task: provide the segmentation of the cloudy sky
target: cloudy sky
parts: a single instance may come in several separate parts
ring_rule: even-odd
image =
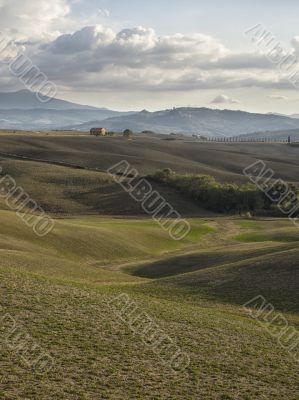
[[[298,78],[299,74],[299,2],[292,0],[237,1],[227,0],[154,0],[148,1],[128,0],[0,0],[0,29],[8,37],[14,40],[20,51],[24,52],[59,88],[57,97],[77,102],[122,110],[157,109],[186,106],[240,109],[255,112],[299,113],[299,90],[289,79],[290,75],[267,57],[267,49],[259,47],[245,31],[259,24],[274,37],[272,44],[280,44],[286,55],[291,55],[293,61],[298,59]],[[11,74],[7,65],[0,63],[0,91],[11,91],[23,88],[19,80]]]

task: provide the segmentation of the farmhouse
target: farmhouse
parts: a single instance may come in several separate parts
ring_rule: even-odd
[[[202,141],[207,141],[208,139],[207,137],[199,134],[193,134],[192,137],[196,139],[200,139]]]
[[[90,131],[90,135],[99,136],[106,136],[107,134],[107,130],[104,128],[91,128]]]

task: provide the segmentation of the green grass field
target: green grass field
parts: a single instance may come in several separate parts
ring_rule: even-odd
[[[44,376],[35,375],[6,344],[0,329],[0,355],[2,367],[0,373],[1,399],[221,399],[298,399],[298,365],[292,358],[263,327],[250,317],[241,305],[260,293],[274,304],[278,311],[283,310],[290,323],[299,329],[299,302],[297,294],[299,289],[297,233],[287,221],[243,221],[223,218],[190,220],[192,227],[191,235],[181,242],[174,242],[151,220],[108,218],[92,216],[56,220],[54,230],[45,238],[38,238],[11,211],[1,211],[0,264],[1,314],[9,313],[55,359],[55,367]],[[125,293],[190,355],[191,363],[183,373],[177,375],[168,367],[163,365],[158,357],[114,315],[107,302],[119,293]],[[286,233],[278,242],[276,231]],[[264,236],[263,241],[253,239],[262,232]]]
[[[156,223],[142,212],[139,207],[106,173],[40,162],[2,157],[1,164],[4,173],[11,175],[24,190],[56,219],[54,229],[46,237],[38,237],[10,208],[3,197],[0,201],[0,399],[9,400],[136,400],[266,400],[299,400],[299,364],[269,331],[267,321],[253,319],[243,305],[254,297],[263,296],[275,309],[274,315],[283,315],[291,327],[299,331],[299,251],[298,247],[299,231],[288,219],[272,218],[241,218],[234,216],[219,216],[201,209],[174,190],[155,187],[190,222],[191,230],[188,237],[176,242]],[[148,142],[135,140],[130,150],[120,137],[92,143],[93,138],[34,137],[14,138],[3,136],[0,140],[6,150],[22,149],[30,155],[77,163],[94,168],[106,166],[124,152],[143,171],[150,171],[159,159],[159,166],[175,164],[183,171],[216,171],[219,177],[240,179],[240,167],[243,156],[235,146],[229,149],[234,154],[213,163],[210,154],[201,149],[200,156],[186,143],[182,145],[187,153],[176,143],[169,149],[161,149],[158,139],[153,140],[143,161],[138,155]],[[147,313],[163,333],[171,338],[190,358],[190,363],[184,371],[176,373],[113,312],[110,301],[121,294],[126,294],[142,313]],[[40,375],[27,366],[16,347],[7,341],[7,315],[16,322],[19,331],[33,339],[54,361],[54,367],[46,374]],[[291,180],[296,181],[295,150],[286,148],[293,164]],[[245,161],[251,160],[253,148],[247,144]],[[274,332],[282,327],[278,318],[270,327]],[[225,153],[223,146],[208,151]],[[278,147],[272,146],[276,150],[274,164],[278,162]],[[288,174],[286,164],[280,174]]]

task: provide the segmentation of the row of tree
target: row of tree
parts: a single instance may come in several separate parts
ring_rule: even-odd
[[[124,135],[122,136],[129,138],[133,136],[133,131],[129,129],[125,129],[127,130],[124,130],[122,134]],[[108,131],[107,134],[107,136],[113,136],[119,133],[116,132],[114,131]]]
[[[282,188],[269,183],[269,187],[262,191],[253,184],[249,183],[240,185],[233,183],[219,183],[212,177],[208,175],[178,174],[169,169],[158,170],[154,175],[148,177],[152,180],[174,188],[193,199],[201,206],[209,210],[222,213],[240,213],[249,212],[253,214],[258,211],[263,211],[268,214],[275,215],[279,212],[277,202],[270,200],[275,196],[269,196],[270,192],[274,193],[279,191]],[[299,196],[299,190],[295,185],[289,184],[290,188]]]

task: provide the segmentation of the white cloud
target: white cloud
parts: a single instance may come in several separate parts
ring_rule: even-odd
[[[124,29],[117,34],[114,41],[110,44],[119,50],[124,49],[129,52],[140,51],[146,51],[152,49],[156,46],[157,42],[157,38],[154,30],[150,28],[146,28],[140,26],[130,29]]]
[[[74,87],[95,91],[105,90],[118,91],[134,90],[141,91],[188,91],[202,89],[259,88],[294,89],[291,83],[261,54],[249,53],[235,54],[216,39],[208,35],[198,34],[176,34],[169,36],[158,36],[153,29],[140,26],[116,32],[107,27],[97,25],[83,28],[72,34],[61,35],[55,40],[49,43],[36,57],[37,62],[56,83],[70,89]],[[217,100],[237,105],[238,100],[223,97]]]
[[[205,88],[237,87],[241,85],[253,85],[256,76],[245,71],[233,72],[228,69],[211,68],[210,64],[220,62],[231,54],[230,50],[226,48],[217,40],[208,35],[196,34],[185,35],[177,34],[170,36],[158,36],[153,29],[140,26],[115,32],[109,28],[98,25],[83,28],[72,34],[63,34],[43,48],[36,58],[38,65],[57,83],[70,88],[74,85],[93,90],[126,90],[130,89],[139,90],[155,90],[159,91],[168,90],[193,90]],[[260,84],[268,79],[264,76],[257,76],[256,84]]]
[[[97,13],[99,16],[107,18],[110,17],[110,11],[106,9],[99,9]]]
[[[78,31],[73,34],[65,34],[58,37],[55,41],[50,44],[49,48],[53,53],[68,54],[72,54],[94,50],[106,44],[108,44],[113,40],[115,36],[112,30],[103,28],[103,27],[98,25],[94,27],[86,27]]]
[[[63,19],[70,13],[70,8],[67,0],[0,0],[0,22],[1,30],[4,31],[11,36],[20,40],[27,39],[35,39],[53,35],[58,26],[63,27]]]
[[[299,51],[299,36],[295,36],[291,41],[292,46],[295,52],[298,53]]]
[[[270,95],[266,96],[271,99],[277,100],[281,100],[286,101],[288,100],[288,97],[286,96],[275,94]]]
[[[224,103],[231,104],[240,104],[240,101],[236,99],[223,94],[221,94],[212,100],[210,104],[220,104]]]
[[[73,33],[56,34],[56,38],[45,41],[45,34],[64,23],[69,7],[66,0],[53,0],[50,7],[48,1],[40,0],[37,14],[38,21],[25,17],[30,12],[34,15],[34,8],[37,4],[37,0],[24,0],[23,4],[29,7],[27,11],[21,6],[14,26],[19,26],[27,40],[23,42],[34,63],[59,87],[65,90],[127,92],[132,91],[183,92],[211,89],[219,91],[242,88],[260,88],[276,90],[294,88],[287,78],[282,76],[276,67],[269,62],[266,57],[258,53],[236,53],[227,48],[218,40],[210,36],[199,33],[191,34],[178,34],[160,36],[151,28],[139,26],[116,31],[106,26],[98,25],[80,27]],[[220,93],[211,103],[217,104],[224,103],[238,105],[240,101]],[[9,5],[20,1],[13,0],[9,3],[5,0],[0,0],[0,6],[7,18],[13,12]],[[2,76],[2,82],[8,82],[12,77]],[[4,19],[0,13],[0,22]],[[43,44],[38,46],[35,42]],[[293,47],[296,41],[294,37]],[[52,9],[47,12],[48,7]],[[7,25],[12,25],[11,21]]]
[[[40,68],[54,81],[65,86],[88,87],[92,90],[106,89],[125,90],[130,88],[137,90],[188,90],[200,87],[213,75],[204,71],[200,65],[227,55],[229,51],[221,43],[209,36],[198,34],[188,35],[176,34],[172,36],[158,36],[153,29],[140,26],[115,32],[109,28],[99,25],[84,28],[72,34],[64,34],[41,48],[35,59]]]

